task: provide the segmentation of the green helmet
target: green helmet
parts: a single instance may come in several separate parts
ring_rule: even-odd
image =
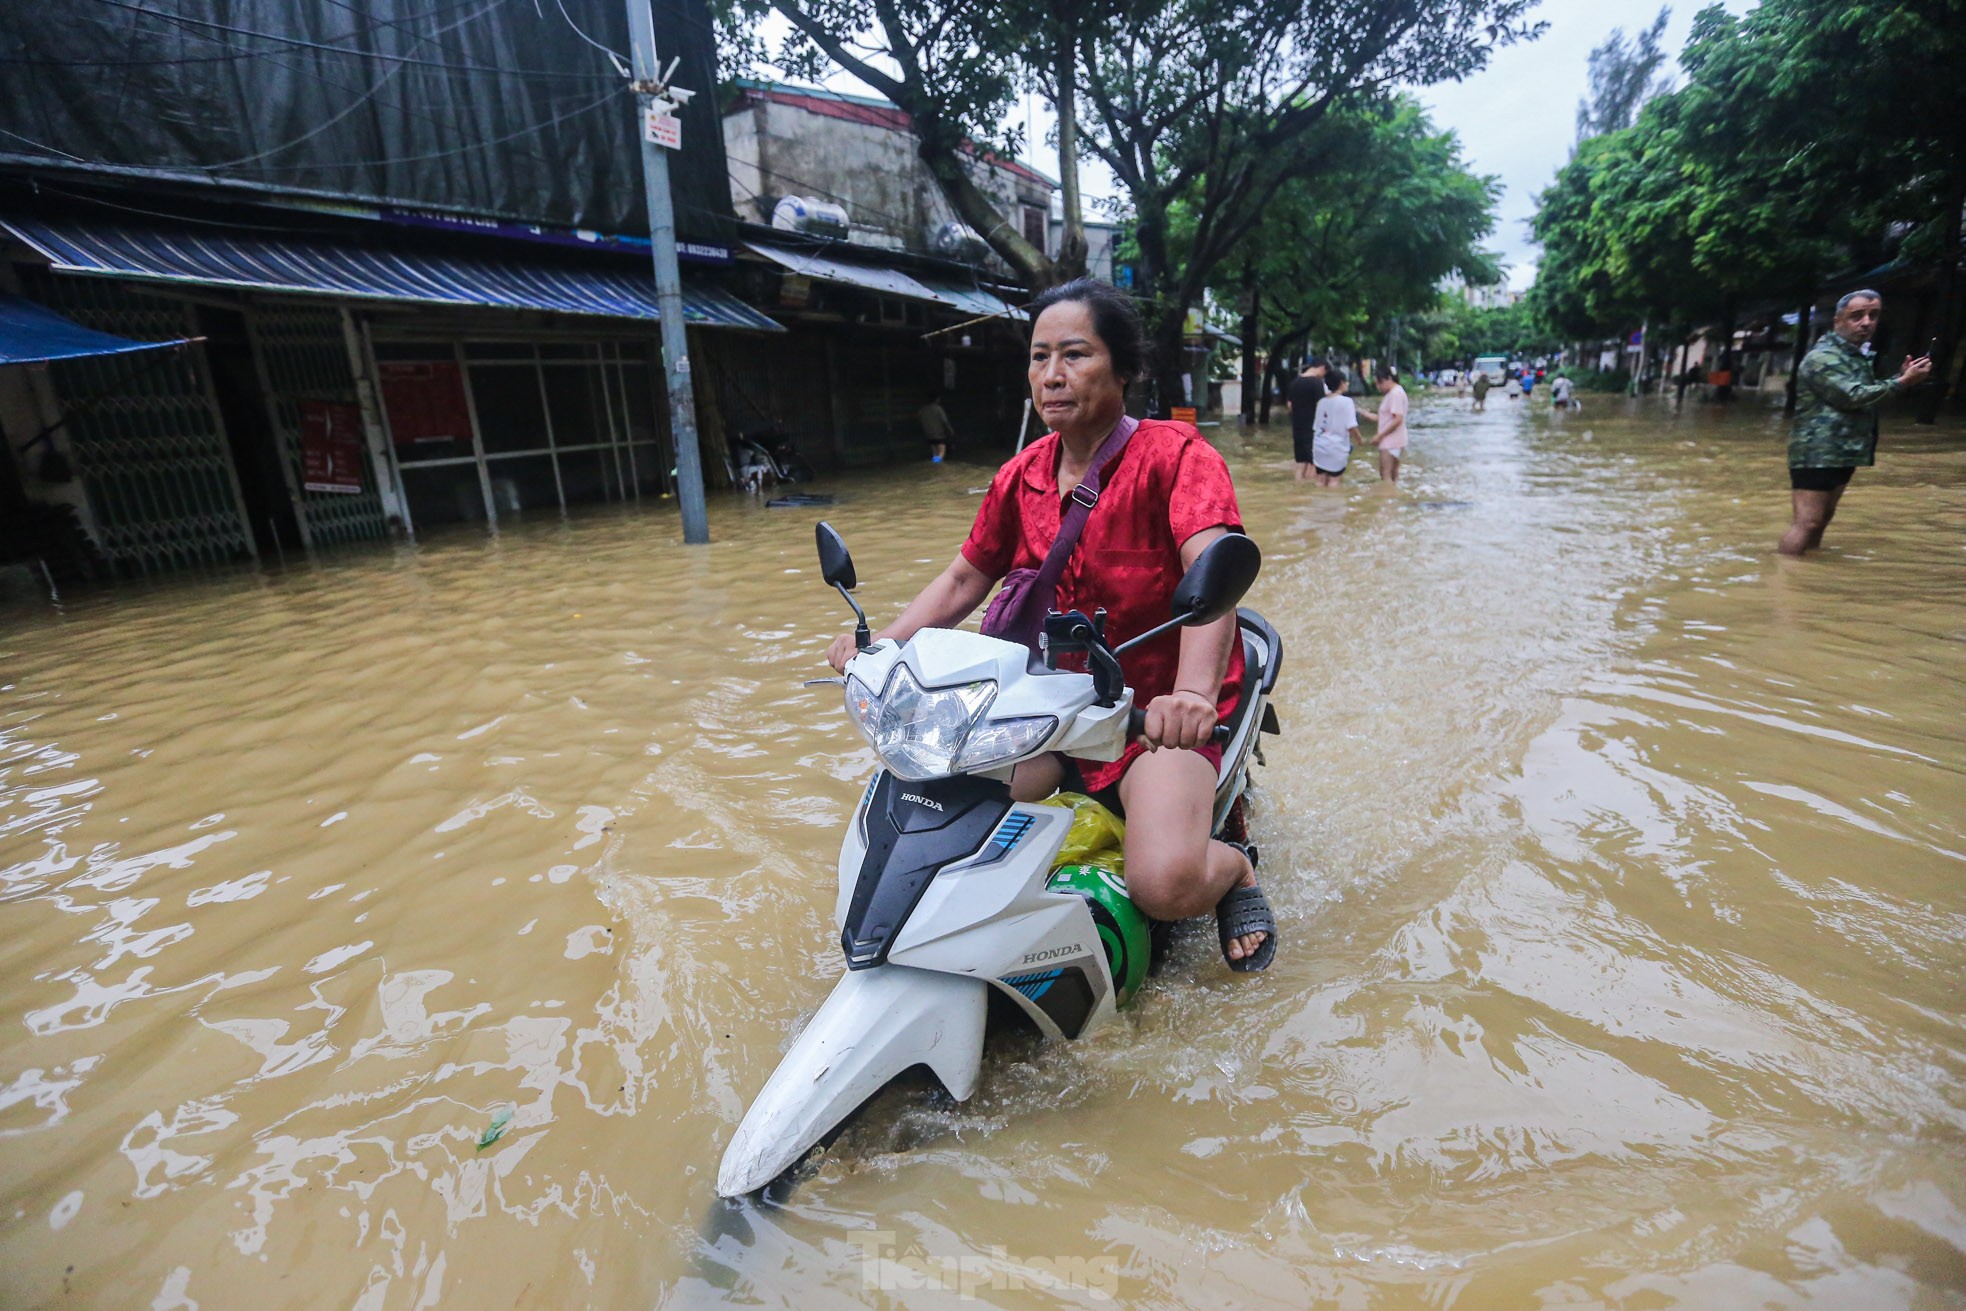
[[[1104,948],[1116,991],[1116,1005],[1124,1006],[1131,1000],[1146,977],[1151,954],[1150,921],[1129,898],[1123,877],[1094,865],[1064,865],[1055,870],[1047,886],[1051,891],[1076,893],[1086,899]]]

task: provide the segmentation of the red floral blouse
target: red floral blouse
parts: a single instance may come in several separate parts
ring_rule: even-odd
[[[1059,585],[1056,606],[1060,611],[1108,609],[1107,639],[1115,645],[1168,620],[1174,590],[1183,574],[1179,547],[1199,531],[1218,526],[1240,532],[1241,522],[1232,482],[1224,458],[1188,423],[1144,419],[1124,449],[1104,472],[1101,491]],[[1064,506],[1057,480],[1060,438],[1051,432],[999,468],[961,552],[969,563],[995,581],[1016,568],[1040,568],[1058,532]],[[1182,631],[1177,629],[1128,653],[1121,662],[1138,707],[1174,690]],[[1078,762],[1089,791],[1115,785],[1145,746],[1136,740],[1118,762]],[[1218,699],[1218,713],[1225,716],[1239,699],[1245,668],[1239,641],[1233,648]],[[1061,666],[1084,667],[1081,657],[1061,659]]]

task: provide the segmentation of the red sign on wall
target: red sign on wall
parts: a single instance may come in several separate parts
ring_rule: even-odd
[[[383,362],[378,365],[382,395],[394,443],[399,447],[431,442],[455,442],[470,448],[473,439],[461,368],[453,361],[426,362]]]
[[[360,410],[355,404],[305,400],[300,403],[303,486],[306,491],[358,494],[363,490],[362,433]]]

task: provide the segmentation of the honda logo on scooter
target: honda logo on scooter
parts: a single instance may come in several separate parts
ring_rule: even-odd
[[[945,808],[942,804],[919,795],[908,793],[902,793],[900,799],[907,802],[911,802],[924,807],[930,808],[938,812],[943,812]]]

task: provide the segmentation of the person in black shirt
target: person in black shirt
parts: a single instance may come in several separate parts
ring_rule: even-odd
[[[1299,376],[1292,380],[1285,395],[1285,404],[1291,414],[1295,476],[1298,480],[1309,480],[1314,472],[1312,448],[1317,403],[1327,394],[1326,376],[1327,368],[1323,360],[1312,358],[1307,360]]]

